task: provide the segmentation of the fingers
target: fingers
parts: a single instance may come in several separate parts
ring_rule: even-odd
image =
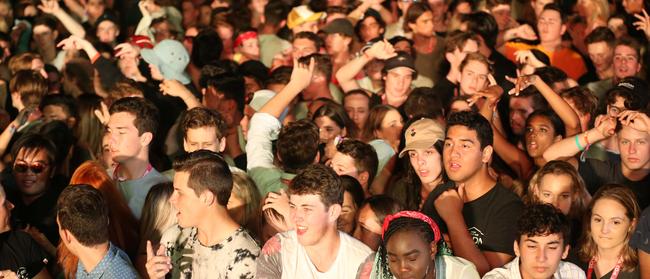
[[[497,85],[497,81],[496,80],[492,74],[488,74],[488,78],[490,86],[491,85]]]
[[[147,256],[147,263],[152,257],[153,259],[154,254],[152,246],[151,241],[147,240],[146,250]]]
[[[165,245],[160,244],[156,253],[156,256],[165,256],[166,249]]]

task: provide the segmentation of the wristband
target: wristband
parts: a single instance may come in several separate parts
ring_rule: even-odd
[[[579,141],[579,137],[577,134],[574,138],[575,140],[575,144],[577,148],[578,146],[579,151],[583,151],[585,149],[580,145]]]

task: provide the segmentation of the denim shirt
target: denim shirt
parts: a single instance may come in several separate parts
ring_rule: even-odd
[[[109,249],[107,253],[92,271],[88,272],[85,269],[81,261],[78,262],[76,278],[81,279],[89,278],[90,279],[108,278],[113,279],[126,279],[139,278],[139,276],[125,252],[124,252],[111,243],[109,243]]]

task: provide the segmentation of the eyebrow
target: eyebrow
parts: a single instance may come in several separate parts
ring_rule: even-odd
[[[405,256],[407,256],[419,253],[420,252],[416,249],[412,249],[414,250],[411,250],[403,254]],[[389,252],[387,252],[387,254],[393,256],[397,256],[397,254]]]

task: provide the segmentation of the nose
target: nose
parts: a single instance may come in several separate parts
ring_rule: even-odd
[[[175,205],[176,205],[177,201],[177,192],[176,194],[175,190],[169,198],[169,200],[170,204]]]
[[[536,254],[536,260],[539,262],[545,262],[547,257],[546,258],[546,253],[545,249],[541,248],[538,248],[538,250]]]
[[[408,272],[410,269],[408,264],[405,260],[401,260],[399,266],[399,270],[403,272]]]
[[[609,224],[605,223],[602,223],[601,228],[601,233],[606,234],[610,231]]]
[[[634,143],[631,143],[629,146],[628,152],[630,153],[628,154],[635,154],[636,152],[636,147]]]

